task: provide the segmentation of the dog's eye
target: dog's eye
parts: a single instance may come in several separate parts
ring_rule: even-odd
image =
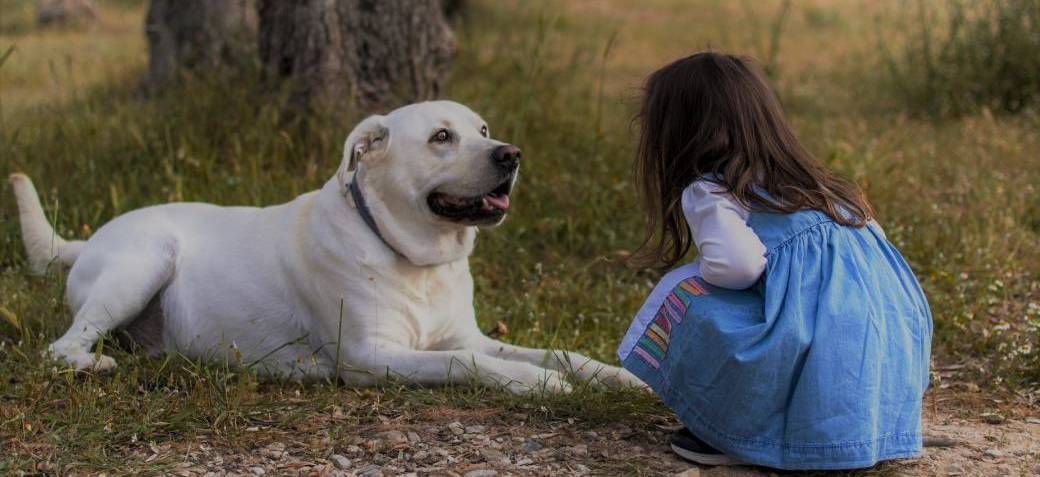
[[[447,129],[441,129],[434,134],[430,139],[430,142],[437,143],[444,143],[450,141],[451,135]]]
[[[488,137],[488,129],[486,125],[485,125],[481,128],[480,132],[483,137]]]

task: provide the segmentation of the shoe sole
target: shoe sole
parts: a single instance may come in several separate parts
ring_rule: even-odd
[[[695,463],[710,466],[727,466],[738,465],[742,463],[735,459],[724,454],[703,454],[690,451],[677,446],[673,444],[671,448],[676,454],[685,459]]]

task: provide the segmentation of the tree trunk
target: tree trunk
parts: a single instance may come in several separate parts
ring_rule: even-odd
[[[147,89],[153,92],[165,85],[183,71],[210,71],[219,67],[234,67],[252,61],[255,51],[257,20],[254,0],[151,0],[146,19],[146,34],[149,46],[149,68],[145,84]]]
[[[450,20],[451,20],[460,15],[466,10],[467,5],[467,0],[440,0],[442,6],[442,10],[445,16]]]
[[[44,26],[51,24],[69,24],[84,21],[91,21],[95,19],[96,11],[95,0],[39,0],[37,3],[38,8],[37,21],[39,25]]]
[[[402,104],[436,97],[442,89],[454,50],[454,39],[438,0],[301,0],[290,2],[282,0],[260,0],[260,57],[268,77],[290,81],[293,103],[300,105],[324,104],[338,107],[352,103],[367,112],[383,110]]]

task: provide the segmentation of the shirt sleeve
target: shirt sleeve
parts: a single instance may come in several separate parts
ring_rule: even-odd
[[[703,180],[694,182],[684,190],[682,198],[683,210],[698,252],[702,276],[709,284],[730,289],[744,289],[754,284],[765,270],[766,263],[766,248],[747,223],[749,211],[741,205],[718,184]]]

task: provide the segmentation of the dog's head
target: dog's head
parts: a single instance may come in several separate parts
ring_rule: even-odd
[[[433,101],[404,106],[384,116],[371,116],[356,126],[347,139],[341,174],[341,183],[346,180],[346,171],[364,169],[366,193],[373,192],[397,221],[427,221],[430,225],[451,227],[494,226],[502,222],[510,206],[510,193],[517,177],[521,156],[520,150],[514,146],[492,139],[486,122],[466,106],[450,101]]]

